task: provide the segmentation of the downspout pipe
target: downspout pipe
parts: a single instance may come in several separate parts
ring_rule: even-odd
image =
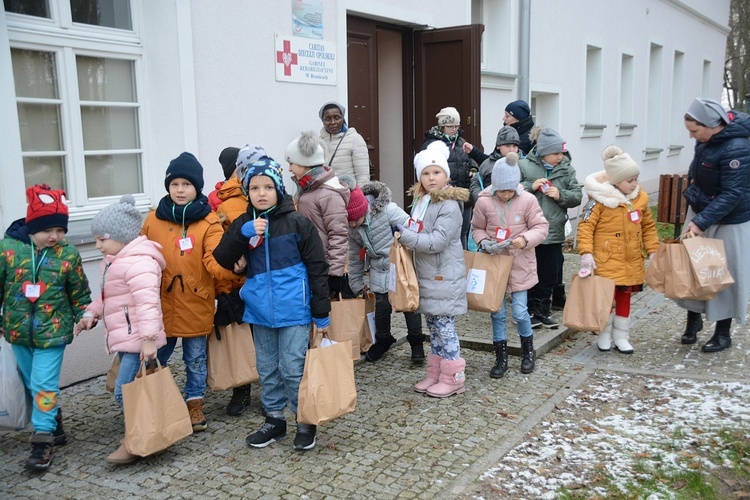
[[[518,98],[524,100],[530,104],[530,35],[531,9],[531,0],[520,0],[519,27],[519,60],[518,64],[519,70],[518,93]]]

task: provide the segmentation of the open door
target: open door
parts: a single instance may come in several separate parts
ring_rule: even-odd
[[[415,32],[414,55],[414,91],[415,125],[413,147],[413,154],[421,149],[424,132],[437,123],[435,116],[443,107],[452,106],[458,110],[461,116],[461,126],[465,140],[473,144],[481,144],[480,72],[481,64],[481,35],[484,29],[481,24],[421,31]]]

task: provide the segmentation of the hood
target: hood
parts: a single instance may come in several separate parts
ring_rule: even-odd
[[[6,237],[8,237],[19,240],[25,243],[30,243],[30,234],[25,222],[25,218],[22,218],[15,221],[10,225],[6,231]]]
[[[370,181],[365,183],[360,187],[365,196],[371,195],[370,196],[374,197],[374,202],[370,203],[369,212],[374,215],[383,211],[392,200],[392,193],[390,188],[385,183],[378,181]]]
[[[587,176],[584,183],[584,187],[589,198],[593,199],[609,208],[615,208],[623,204],[628,204],[632,200],[638,197],[641,188],[639,184],[634,191],[628,195],[625,195],[614,186],[607,181],[606,171],[603,170]]]
[[[241,181],[237,178],[233,178],[223,183],[218,192],[217,196],[220,200],[224,201],[230,198],[239,197],[245,197],[245,196],[242,190]]]
[[[116,258],[133,256],[136,257],[150,257],[156,260],[159,264],[162,271],[166,266],[166,262],[161,251],[162,247],[159,243],[150,240],[144,235],[137,238],[124,247],[116,256],[106,256],[104,261],[111,262]]]
[[[750,116],[746,113],[734,111],[730,111],[728,114],[732,120],[723,130],[710,139],[713,141],[723,141],[734,138],[746,138],[750,137]]]
[[[453,200],[461,202],[465,202],[469,200],[470,193],[468,189],[464,188],[460,188],[449,186],[447,186],[442,189],[432,193],[430,193],[432,202],[436,203],[446,201]],[[407,194],[408,194],[415,198],[418,192],[420,184],[416,183],[408,190]]]

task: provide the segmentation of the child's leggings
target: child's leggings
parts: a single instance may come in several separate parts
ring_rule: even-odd
[[[615,288],[614,300],[615,302],[615,315],[622,317],[629,317],[630,313],[631,305],[631,300],[632,292],[622,290]]]
[[[37,348],[22,346],[13,344],[13,351],[25,386],[32,398],[32,408],[31,421],[35,432],[44,432],[51,433],[55,431],[57,427],[56,419],[58,412],[59,381],[65,346],[49,348]]]
[[[460,359],[460,348],[458,336],[455,327],[455,316],[433,315],[424,313],[427,328],[430,334],[431,346],[432,354],[439,356],[447,360],[456,360]]]

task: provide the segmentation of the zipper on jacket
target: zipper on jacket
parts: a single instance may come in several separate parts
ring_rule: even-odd
[[[31,306],[29,320],[29,331],[30,347],[35,347],[34,344],[33,324],[35,316],[35,302],[31,302]]]
[[[264,235],[263,244],[265,248],[265,262],[268,275],[268,288],[269,304],[270,324],[275,326],[273,300],[273,287],[271,271],[270,258],[269,253],[270,255],[269,238],[267,236],[269,232],[270,221],[268,216],[266,215],[267,226]]]
[[[130,318],[129,314],[129,310],[127,306],[124,307],[124,312],[128,328],[128,335],[132,335],[132,327]]]

